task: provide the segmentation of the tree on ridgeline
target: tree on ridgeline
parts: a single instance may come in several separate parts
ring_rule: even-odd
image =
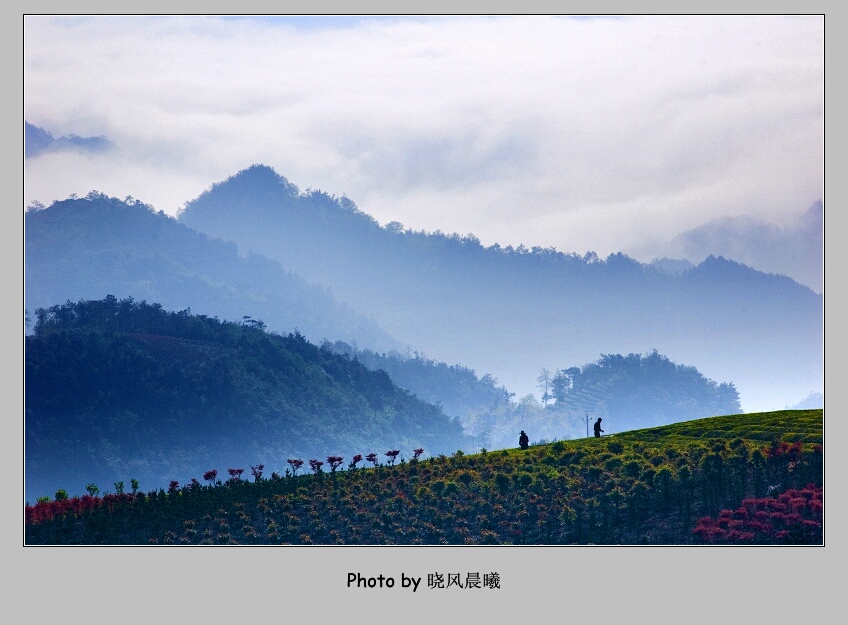
[[[542,402],[544,407],[546,407],[549,401],[554,398],[549,392],[553,377],[551,371],[543,367],[540,372],[540,374],[537,378],[538,387],[542,390]]]

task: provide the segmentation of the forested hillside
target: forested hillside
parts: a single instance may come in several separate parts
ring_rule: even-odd
[[[312,189],[304,192],[268,167],[255,165],[217,184],[186,205],[178,220],[209,235],[231,239],[244,251],[252,250],[278,260],[291,271],[329,287],[339,299],[374,319],[403,345],[409,345],[440,362],[454,362],[491,375],[520,396],[532,391],[538,368],[590,362],[605,353],[643,353],[654,348],[675,361],[690,363],[712,379],[734,382],[740,394],[742,409],[765,404],[784,406],[822,386],[822,296],[784,276],[766,274],[724,258],[710,257],[697,266],[669,272],[660,266],[644,265],[620,253],[602,259],[593,254],[539,248],[484,246],[475,236],[411,230],[398,223],[380,225],[348,199]]]
[[[230,241],[212,239],[131,198],[123,201],[92,191],[84,198],[73,198],[57,202],[46,208],[28,211],[25,216],[26,306],[29,310],[82,299],[100,299],[109,294],[154,302],[173,310],[191,309],[198,313],[239,320],[246,316],[264,321],[270,329],[284,333],[298,331],[315,343],[328,339],[353,340],[383,348],[398,346],[374,321],[338,302],[325,289],[289,272],[277,262],[256,254],[239,254],[236,245]]]
[[[26,481],[28,498],[49,494],[60,488],[79,493],[89,481],[105,484],[135,478],[152,485],[187,479],[201,467],[260,465],[283,467],[288,457],[318,458],[335,453],[348,454],[423,447],[432,453],[449,453],[470,445],[459,422],[394,385],[385,371],[370,371],[361,363],[310,343],[299,333],[279,335],[266,332],[259,321],[230,322],[192,314],[190,310],[168,311],[158,304],[110,297],[37,309],[33,314],[33,335],[26,337]]]
[[[732,382],[716,382],[707,378],[694,367],[675,363],[655,350],[649,354],[605,354],[595,362],[553,371],[544,370],[537,381],[542,403],[531,395],[517,397],[488,374],[480,376],[470,368],[436,361],[416,352],[403,354],[396,351],[380,353],[338,341],[324,344],[328,348],[356,359],[372,370],[385,370],[396,383],[427,402],[439,405],[447,415],[458,417],[467,434],[475,436],[482,446],[492,449],[514,446],[520,430],[525,429],[535,440],[560,440],[585,436],[587,415],[604,418],[606,432],[615,432],[707,417],[741,412],[738,392]]]
[[[446,414],[457,417],[467,426],[509,405],[515,395],[488,374],[479,375],[475,370],[458,364],[452,365],[429,358],[416,351],[404,354],[393,350],[386,353],[379,353],[371,349],[361,349],[342,341],[324,344],[335,352],[354,358],[372,370],[385,370],[396,384],[412,392],[421,399],[429,403],[438,404]]]

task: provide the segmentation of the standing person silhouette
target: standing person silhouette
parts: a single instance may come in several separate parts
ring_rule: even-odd
[[[601,428],[601,424],[602,418],[599,417],[595,423],[594,426],[594,435],[595,437],[600,438],[603,431]]]
[[[529,438],[523,430],[520,433],[519,441],[519,445],[521,449],[527,449],[529,445]]]

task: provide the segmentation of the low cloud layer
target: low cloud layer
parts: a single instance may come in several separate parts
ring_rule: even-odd
[[[348,197],[383,224],[396,220],[411,228],[476,234],[484,244],[551,246],[566,252],[629,253],[644,261],[677,254],[696,261],[708,253],[726,255],[770,272],[797,266],[786,246],[803,215],[823,194],[823,17],[663,16],[586,19],[559,17],[457,17],[414,19],[235,19],[196,17],[29,17],[24,20],[24,108],[27,121],[57,136],[107,137],[118,147],[107,155],[94,152],[50,152],[26,160],[25,202],[49,202],[94,189],[118,197],[131,195],[171,214],[216,182],[254,163],[265,163],[302,188],[312,187]],[[796,279],[813,285],[817,250],[808,250]],[[744,258],[710,246],[751,252]]]

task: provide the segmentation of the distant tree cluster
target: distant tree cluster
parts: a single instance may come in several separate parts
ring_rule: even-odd
[[[710,416],[742,413],[738,392],[733,383],[717,383],[705,377],[695,367],[676,364],[654,350],[648,356],[632,353],[625,356],[618,354],[603,355],[597,362],[558,371],[551,380],[552,395],[556,402],[553,408],[559,412],[581,415],[586,413],[604,418],[605,426],[619,431],[652,426]]]

